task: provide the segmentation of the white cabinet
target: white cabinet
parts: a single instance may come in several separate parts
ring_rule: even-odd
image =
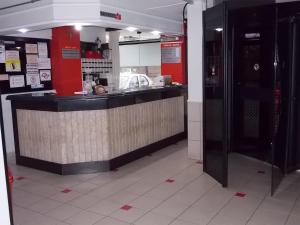
[[[123,67],[128,67],[149,66],[161,66],[161,51],[160,44],[159,42],[157,43],[138,44],[134,45],[121,45],[120,48],[120,66]]]

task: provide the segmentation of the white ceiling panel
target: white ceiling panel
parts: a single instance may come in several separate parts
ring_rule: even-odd
[[[182,0],[101,0],[101,3],[115,7],[122,8],[135,11],[146,14],[160,17],[178,21],[181,21],[182,16],[182,12],[185,2]]]
[[[27,0],[0,0],[0,8],[9,6],[22,3],[29,1]]]

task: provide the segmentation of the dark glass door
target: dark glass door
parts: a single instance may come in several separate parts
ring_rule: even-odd
[[[234,49],[233,82],[233,146],[232,150],[241,154],[267,161],[267,157],[270,152],[270,145],[273,131],[272,122],[273,110],[272,112],[273,98],[272,93],[273,89],[274,73],[274,68],[273,64],[274,60],[274,21],[275,15],[273,6],[262,6],[237,10],[232,13],[232,18],[234,25]]]
[[[203,118],[204,126],[204,171],[213,177],[225,187],[227,186],[228,180],[228,142],[229,134],[228,130],[229,118],[228,89],[227,64],[227,42],[226,38],[227,10],[226,2],[221,4],[206,10],[204,14],[204,63],[204,114]]]
[[[271,156],[272,171],[271,176],[272,176],[271,183],[271,194],[273,195],[280,184],[287,170],[289,158],[289,150],[293,141],[292,140],[292,134],[294,129],[293,114],[294,109],[293,98],[295,94],[293,65],[295,59],[293,55],[294,49],[294,26],[290,18],[286,18],[279,20],[277,18],[276,35],[275,58],[275,71],[273,103],[273,109],[274,113],[273,120],[274,120]]]

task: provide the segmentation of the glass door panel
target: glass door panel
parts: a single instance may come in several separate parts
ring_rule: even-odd
[[[224,186],[227,186],[228,167],[227,144],[227,122],[227,109],[226,98],[227,94],[226,85],[226,34],[226,2],[205,11],[204,16],[204,22],[205,26],[204,33],[204,63],[205,61],[204,70],[204,139],[204,171],[214,178]]]

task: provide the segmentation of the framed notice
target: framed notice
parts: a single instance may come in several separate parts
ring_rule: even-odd
[[[161,49],[162,59],[162,63],[181,63],[181,48],[179,47],[165,47]]]
[[[51,70],[40,70],[40,80],[43,81],[51,81]]]
[[[16,88],[23,87],[25,86],[25,82],[24,75],[12,75],[14,76],[10,76],[9,79],[10,88]]]
[[[27,64],[38,64],[38,55],[26,55],[26,60]]]
[[[38,52],[39,58],[48,58],[48,48],[47,43],[42,42],[38,42]]]
[[[27,54],[37,54],[38,52],[38,48],[37,44],[30,44],[26,43],[25,46],[25,50]]]
[[[36,86],[36,85],[40,85],[40,78],[38,73],[36,74],[26,74],[26,81],[27,85]]]
[[[38,58],[38,68],[41,69],[51,69],[51,62],[50,58]]]
[[[5,45],[4,44],[0,44],[0,63],[5,63]]]

